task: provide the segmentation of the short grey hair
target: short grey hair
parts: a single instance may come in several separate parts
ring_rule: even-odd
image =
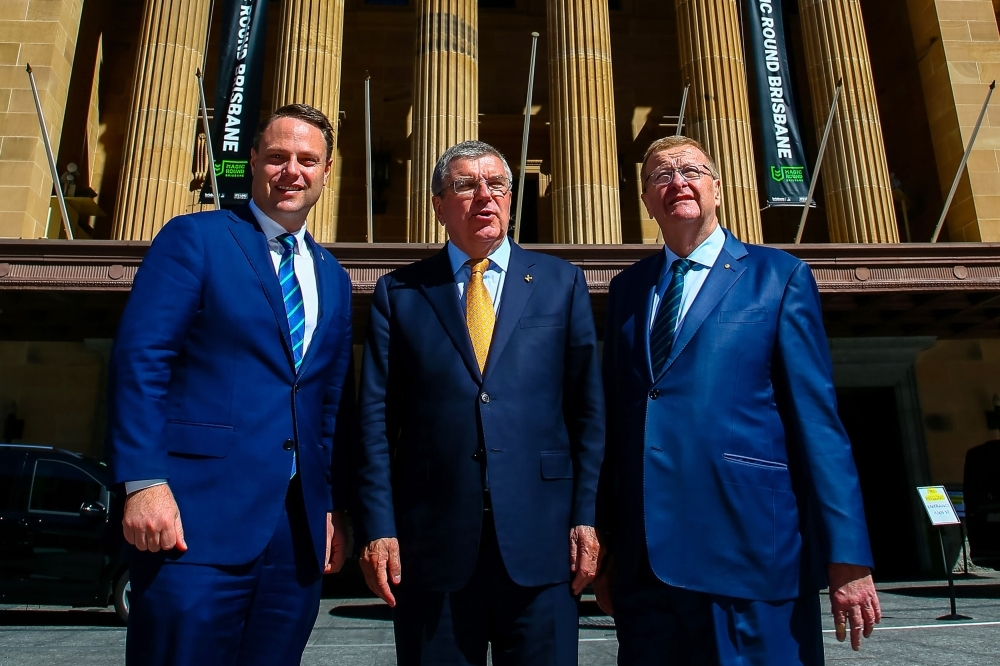
[[[477,159],[489,155],[499,158],[504,166],[505,174],[509,181],[513,183],[512,172],[504,156],[495,148],[485,142],[470,140],[455,145],[446,150],[436,163],[432,176],[431,191],[433,195],[440,196],[444,186],[444,179],[448,172],[452,162],[458,159]]]

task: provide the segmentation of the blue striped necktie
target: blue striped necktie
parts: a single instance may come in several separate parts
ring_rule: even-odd
[[[277,241],[282,245],[283,249],[278,270],[278,277],[281,287],[289,329],[296,372],[299,370],[302,360],[304,346],[305,314],[301,289],[294,270],[294,258],[297,242],[294,235],[288,233],[277,236]]]
[[[299,370],[302,360],[304,347],[305,315],[302,292],[294,270],[294,258],[297,241],[294,235],[288,233],[278,236],[277,240],[283,248],[278,270],[278,278],[281,286],[285,310],[288,322],[296,374]],[[293,458],[290,478],[295,476],[297,468],[297,452],[293,451]]]
[[[685,274],[692,269],[695,263],[688,259],[679,258],[672,263],[671,270],[671,276],[668,288],[660,302],[654,322],[649,334],[650,348],[650,356],[654,377],[660,373],[669,358],[678,321],[680,316]]]

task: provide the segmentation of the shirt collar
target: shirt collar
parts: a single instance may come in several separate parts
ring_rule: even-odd
[[[495,265],[501,272],[506,273],[508,268],[511,250],[509,239],[505,236],[502,243],[488,256],[491,262],[491,267]],[[449,241],[447,245],[448,254],[453,274],[457,274],[462,268],[471,258],[465,253]]]
[[[687,258],[705,268],[713,267],[725,244],[725,234],[718,223],[712,233],[694,250],[689,254]],[[679,258],[668,246],[664,245],[666,259],[661,276],[669,270],[675,260]]]
[[[283,227],[260,210],[256,203],[251,199],[249,206],[269,242],[276,242],[277,237],[289,232]],[[299,230],[292,234],[296,239],[296,252],[300,253],[305,241],[306,229],[307,225],[304,223]]]

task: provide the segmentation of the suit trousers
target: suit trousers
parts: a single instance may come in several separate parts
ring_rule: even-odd
[[[300,484],[297,477],[291,481],[275,532],[265,550],[249,564],[237,566],[215,566],[183,563],[174,552],[136,553],[130,566],[131,604],[126,646],[127,665],[275,665],[298,664],[318,614],[322,578],[307,528]]]
[[[491,512],[487,511],[484,516],[478,559],[472,578],[464,588],[456,592],[435,592],[406,584],[405,551],[402,556],[404,565],[401,583],[395,594],[394,625],[397,662],[400,666],[486,666],[488,648],[492,649],[492,663],[496,666],[576,666],[578,659],[578,608],[568,582],[536,587],[521,587],[511,580],[502,560]]]
[[[665,584],[656,577],[646,559],[634,581],[616,581],[612,592],[619,648],[618,666],[795,666],[822,666],[824,660],[819,596],[817,592],[804,593],[800,598],[775,602],[755,601],[698,592]]]

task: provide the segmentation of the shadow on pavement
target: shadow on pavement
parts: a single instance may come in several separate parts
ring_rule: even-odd
[[[939,584],[931,586],[920,586],[902,587],[880,590],[879,595],[899,595],[913,597],[946,599],[950,596],[948,586]],[[980,599],[1000,599],[1000,584],[983,584],[979,585],[959,585],[955,587],[955,598]]]
[[[328,612],[331,616],[353,619],[359,619],[385,621],[392,621],[392,609],[383,603],[377,604],[340,605],[333,608]]]
[[[78,610],[0,610],[0,626],[74,626],[97,627],[116,627],[124,629],[124,625],[119,620],[116,613],[112,611]]]

